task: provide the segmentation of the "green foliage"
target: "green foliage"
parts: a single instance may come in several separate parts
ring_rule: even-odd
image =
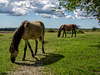
[[[0,28],[0,31],[14,31],[18,28]]]
[[[59,0],[60,2],[59,1],[59,6],[63,6],[67,11],[72,11],[76,9],[78,6],[81,10],[84,9],[87,11],[87,14],[91,14],[96,17],[99,21],[100,23],[100,0],[66,0],[68,1],[64,0]]]
[[[50,29],[49,27],[48,32],[56,32],[51,28]]]
[[[56,11],[52,9],[52,12],[54,12]]]
[[[76,31],[78,32],[76,33],[80,33],[84,34],[84,31],[80,29]]]
[[[96,31],[96,29],[98,28],[94,27],[93,26],[92,31]]]
[[[86,32],[100,32],[100,29],[95,27],[94,27],[90,29],[80,29],[81,31]],[[78,31],[78,30],[77,29],[77,31]]]

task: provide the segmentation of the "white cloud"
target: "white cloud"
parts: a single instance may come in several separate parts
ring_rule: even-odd
[[[58,19],[61,18],[55,15],[53,15],[53,19],[54,18]]]
[[[10,3],[6,0],[0,0],[0,3]]]
[[[73,16],[69,15],[67,16],[66,17],[66,18],[71,19],[75,19]]]
[[[50,14],[40,14],[42,17],[47,18],[52,18],[52,15]]]
[[[16,16],[27,15],[29,11],[34,11],[32,12],[36,13],[36,15],[40,14],[42,17],[49,18],[56,18],[65,17],[69,19],[76,19],[70,15],[67,16],[67,15],[64,10],[65,10],[62,6],[60,10],[59,9],[55,10],[58,12],[53,12],[50,10],[57,8],[59,5],[59,1],[57,0],[0,0],[0,13],[4,13],[4,14]],[[74,10],[75,17],[79,19],[89,18],[87,19],[95,18],[93,16],[89,15],[87,16],[86,12],[84,10],[80,11],[78,8],[75,12]]]
[[[59,19],[60,17],[56,15],[48,14],[43,14],[45,13],[39,15],[43,16],[41,17],[48,18],[52,18]]]
[[[6,13],[6,14],[18,16],[19,15],[25,15],[29,12],[27,11],[33,11],[35,13],[40,13],[44,14],[42,13],[46,14],[44,13],[49,14],[57,15],[60,13],[56,14],[58,13],[54,14],[54,12],[50,11],[55,8],[57,8],[55,7],[59,5],[59,4],[58,0],[0,0],[0,13]]]
[[[76,11],[74,11],[75,17],[79,19],[94,19],[95,17],[89,14],[88,16],[87,13],[85,10],[80,11],[80,9],[76,9]]]
[[[16,2],[11,2],[10,4],[10,1],[5,0],[5,2],[2,0],[0,0],[0,13],[6,13],[8,15],[16,15],[17,16],[22,15],[26,15],[27,13],[27,12],[23,4],[24,4],[22,1],[18,2],[14,1]],[[2,1],[3,1],[3,2],[2,3]]]

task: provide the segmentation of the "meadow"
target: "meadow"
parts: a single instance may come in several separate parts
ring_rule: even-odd
[[[22,39],[19,46],[19,53],[16,59],[17,62],[21,62],[21,64],[28,66],[34,66],[38,67],[39,66],[43,66],[44,68],[43,72],[47,72],[47,74],[45,75],[50,75],[51,72],[52,74],[53,75],[100,75],[100,32],[86,32],[83,34],[77,34],[77,36],[75,37],[70,37],[70,34],[67,35],[67,37],[57,37],[57,32],[51,32],[53,33],[47,32],[45,34],[45,50],[46,54],[42,54],[41,45],[41,43],[39,42],[37,55],[35,56],[38,60],[38,61],[31,57],[30,51],[28,47],[27,51],[26,60],[34,61],[36,63],[29,65],[30,63],[28,62],[29,64],[22,64],[28,61],[26,61],[22,62],[21,59],[23,55],[24,51],[24,42]],[[10,37],[12,36],[12,33],[0,33],[0,75],[4,75],[6,74],[10,71],[19,70],[19,69],[18,65],[20,64],[11,63],[9,56],[9,48],[11,41]],[[35,50],[35,44],[34,40],[30,40],[30,41],[33,51]]]

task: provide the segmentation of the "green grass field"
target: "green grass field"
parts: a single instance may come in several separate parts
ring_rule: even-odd
[[[46,54],[43,55],[41,49],[41,43],[39,42],[38,48],[38,52],[36,56],[38,59],[38,61],[36,61],[37,66],[38,65],[42,63],[43,64],[39,66],[43,66],[45,68],[44,71],[45,72],[51,72],[55,75],[100,75],[100,32],[85,32],[85,34],[77,34],[77,36],[75,37],[70,37],[70,34],[67,35],[67,37],[61,37],[59,38],[58,39],[56,31],[55,33],[52,33],[46,32],[45,37],[45,50]],[[0,33],[0,75],[4,75],[8,72],[12,70],[18,69],[17,64],[11,63],[9,56],[9,48],[11,41],[12,40],[8,38],[12,36],[12,33]],[[22,55],[23,57],[24,47],[24,42],[22,39],[19,46],[19,53],[16,59],[16,61],[21,61]],[[35,59],[31,57],[31,55],[28,47],[26,58],[26,60],[30,59],[35,61]],[[31,40],[30,41],[33,51],[35,48],[35,42]]]

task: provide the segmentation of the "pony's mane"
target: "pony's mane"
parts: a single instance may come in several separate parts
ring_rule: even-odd
[[[18,51],[18,46],[22,37],[22,35],[24,32],[24,25],[27,21],[27,20],[23,22],[22,23],[19,27],[18,27],[14,33],[12,40],[12,43],[16,51],[17,49]]]
[[[63,25],[61,25],[59,29],[60,32],[63,28],[65,24]]]

